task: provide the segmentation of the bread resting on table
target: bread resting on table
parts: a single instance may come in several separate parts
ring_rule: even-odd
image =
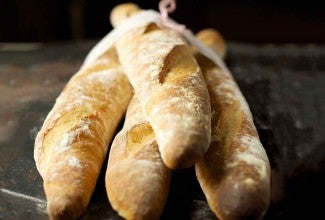
[[[210,207],[220,219],[258,219],[262,218],[268,208],[270,201],[270,164],[266,153],[259,139],[249,107],[237,84],[231,74],[217,66],[201,54],[197,53],[196,57],[202,69],[208,88],[211,102],[212,116],[212,140],[208,151],[203,158],[196,163],[196,175]],[[221,36],[215,31],[210,29],[201,31],[197,34],[197,38],[212,49],[216,50],[225,41],[219,40]]]
[[[262,218],[269,205],[270,193],[270,166],[267,156],[258,136],[249,107],[230,73],[220,68],[198,52],[194,55],[187,41],[178,32],[151,23],[144,27],[133,29],[119,39],[114,48],[109,49],[92,63],[85,65],[73,76],[57,99],[35,141],[34,155],[37,167],[43,179],[49,215],[51,219],[77,219],[86,210],[103,162],[116,129],[124,114],[133,94],[133,87],[135,94],[129,106],[123,127],[113,141],[105,177],[107,194],[113,208],[125,219],[159,219],[167,199],[172,169],[186,168],[195,164],[196,174],[209,205],[219,219]],[[224,57],[226,50],[223,38],[212,30],[207,30],[196,35],[201,41]],[[139,12],[139,8],[133,4],[124,4],[116,7],[111,14],[111,21],[114,26],[119,25],[128,17]]]
[[[91,196],[94,190],[99,173],[107,152],[109,143],[112,139],[116,128],[123,116],[133,92],[131,85],[119,65],[115,49],[111,49],[93,63],[80,69],[71,79],[60,94],[37,136],[35,141],[34,156],[38,170],[43,178],[43,184],[46,197],[48,214],[51,219],[74,219],[78,217],[86,210]]]
[[[193,165],[206,151],[210,141],[211,131],[210,124],[211,116],[209,95],[202,75],[201,70],[192,54],[189,46],[180,34],[175,31],[160,27],[154,24],[150,24],[144,27],[133,29],[123,36],[117,41],[116,46],[120,61],[122,66],[137,94],[145,115],[154,130],[161,155],[164,162],[168,167],[173,169],[189,167]],[[118,14],[117,8],[114,13]],[[125,13],[121,8],[121,13]]]

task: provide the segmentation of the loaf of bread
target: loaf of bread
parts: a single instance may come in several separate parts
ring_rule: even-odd
[[[108,197],[111,205],[120,215],[126,219],[131,220],[137,219],[150,220],[159,219],[164,207],[168,194],[171,172],[165,165],[161,159],[157,143],[155,139],[155,135],[148,121],[145,119],[143,111],[136,96],[134,96],[128,108],[123,128],[117,135],[114,140],[111,147],[106,173],[105,183]]]
[[[189,167],[202,157],[207,150],[211,136],[211,113],[209,95],[199,67],[191,52],[190,47],[180,35],[174,31],[160,27],[154,24],[150,24],[144,27],[134,29],[117,41],[116,46],[121,64],[136,92],[141,106],[147,119],[152,127],[155,134],[161,156],[164,162],[168,167],[173,169]],[[118,14],[118,8],[114,12]]]
[[[249,107],[234,79],[230,73],[221,69],[201,54],[197,54],[196,58],[202,69],[208,88],[211,102],[212,114],[212,140],[208,151],[203,158],[196,163],[196,172],[197,178],[205,195],[209,205],[219,219],[258,219],[262,218],[268,208],[270,200],[270,164],[266,153],[259,139]],[[221,37],[218,33],[210,29],[197,34],[197,38],[213,49],[221,47],[217,45],[225,41],[216,40]]]
[[[149,219],[159,219],[164,207],[168,194],[171,171],[163,162],[161,158],[155,136],[151,126],[147,120],[138,99],[137,95],[134,95],[128,107],[123,128],[115,137],[110,150],[105,180],[106,191],[111,205],[120,215],[126,219]],[[112,25],[115,26],[133,14],[140,11],[137,5],[130,3],[119,5],[113,9],[110,16]]]
[[[57,99],[54,106],[48,115],[44,123],[35,140],[34,156],[38,170],[42,177],[44,182],[44,189],[47,201],[47,208],[50,219],[76,219],[85,211],[87,207],[108,149],[108,145],[112,138],[116,128],[124,114],[133,93],[132,88],[127,78],[123,73],[118,61],[117,55],[115,49],[111,49],[93,63],[80,69],[70,80],[62,92]]]

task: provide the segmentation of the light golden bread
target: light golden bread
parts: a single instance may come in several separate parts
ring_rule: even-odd
[[[159,219],[164,207],[168,194],[171,170],[167,168],[161,159],[157,143],[155,139],[155,135],[150,125],[144,116],[142,109],[136,96],[132,100],[128,108],[123,128],[116,136],[112,144],[109,156],[105,179],[107,194],[110,202],[112,206],[120,215],[126,219],[149,219],[147,220]]]
[[[120,4],[114,7],[110,13],[110,21],[113,27],[117,27],[120,24],[127,18],[131,17],[131,16],[140,12],[142,10],[136,4],[132,3],[122,3],[124,4]]]
[[[227,50],[227,46],[224,38],[217,30],[210,28],[208,29],[204,29],[204,30],[197,33],[196,36],[196,37],[199,41],[204,42],[205,45],[214,51],[223,59],[226,57]]]
[[[122,130],[116,136],[112,144],[111,148],[106,172],[105,183],[107,194],[111,205],[120,215],[126,219],[159,219],[164,207],[168,194],[171,172],[162,161],[153,130],[146,118],[142,108],[136,95],[135,94],[129,105]],[[122,4],[113,9],[111,13],[111,23],[115,26],[134,13],[141,11],[135,4]]]
[[[57,99],[55,104],[51,111],[48,115],[35,141],[34,155],[37,167],[43,179],[44,190],[46,195],[48,215],[52,219],[74,219],[78,217],[85,211],[96,183],[102,164],[107,152],[109,142],[111,141],[116,128],[124,114],[133,92],[128,80],[120,68],[115,50],[111,49],[92,64],[83,68],[73,76]]]
[[[211,136],[211,131],[210,122],[211,118],[210,101],[206,86],[199,67],[191,52],[190,47],[180,35],[174,31],[159,27],[154,24],[150,24],[145,27],[134,29],[117,41],[116,46],[121,64],[130,81],[133,86],[146,117],[154,131],[161,155],[164,162],[169,168],[175,169],[189,167],[193,165],[207,150]]]
[[[212,114],[212,140],[208,151],[202,159],[197,162],[196,167],[196,175],[210,207],[215,213],[219,219],[258,219],[262,218],[268,208],[270,200],[270,166],[268,158],[258,136],[249,107],[239,88],[231,74],[221,69],[201,54],[197,54],[196,58],[202,69],[208,88],[211,102]],[[210,29],[208,34],[201,33],[197,36],[202,42],[213,49],[217,48],[220,41],[216,41]]]

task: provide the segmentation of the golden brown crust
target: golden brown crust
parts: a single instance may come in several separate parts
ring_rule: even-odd
[[[118,64],[116,52],[112,49],[91,65],[82,68],[78,73],[73,76],[57,99],[53,108],[47,117],[35,141],[34,155],[37,167],[44,181],[44,190],[47,198],[48,206],[48,213],[51,219],[74,219],[81,215],[85,210],[95,186],[97,178],[107,151],[108,145],[132,95],[132,88]]]
[[[159,219],[165,204],[168,194],[171,171],[166,167],[161,158],[153,130],[149,123],[146,119],[143,111],[136,96],[135,95],[129,105],[122,130],[118,133],[113,142],[111,148],[106,173],[105,182],[107,194],[112,207],[123,217],[127,219]],[[122,22],[126,18],[140,10],[138,7],[132,4],[122,4],[113,9],[111,16],[111,23],[115,26]],[[152,31],[158,27],[154,25],[149,25],[146,31]]]
[[[116,27],[122,23],[126,18],[130,17],[134,14],[138,13],[141,9],[136,4],[132,3],[124,3],[118,5],[113,8],[110,14],[110,21],[113,27]]]
[[[211,115],[210,108],[210,102],[206,86],[202,76],[200,68],[192,55],[189,47],[180,35],[170,30],[159,28],[153,28],[149,25],[148,27],[140,28],[131,32],[127,35],[121,38],[117,43],[117,49],[121,63],[130,81],[139,97],[139,101],[155,133],[163,161],[169,167],[173,169],[188,167],[193,165],[206,151],[210,141],[210,119]]]
[[[206,42],[204,44],[213,50],[214,50],[223,60],[226,56],[227,49],[225,41],[223,37],[217,30],[213,29],[204,29],[196,34],[196,37],[199,41],[204,42]]]
[[[196,174],[203,191],[211,208],[220,219],[259,219],[264,215],[269,205],[270,199],[270,167],[267,155],[260,141],[248,106],[235,81],[231,75],[213,64],[210,60],[198,54],[197,59],[202,69],[208,88],[211,102],[212,114],[212,140],[208,151],[203,158],[196,165]],[[204,43],[208,42],[207,46],[213,42],[213,38],[209,40],[200,38]]]
[[[134,97],[131,102],[128,108],[123,129],[118,134],[115,138],[112,144],[109,157],[106,174],[106,188],[109,200],[113,208],[123,217],[127,219],[159,219],[164,207],[168,194],[171,171],[166,167],[161,158],[153,130],[145,118],[137,97]]]

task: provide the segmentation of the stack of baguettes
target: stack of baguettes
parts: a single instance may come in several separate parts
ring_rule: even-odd
[[[53,219],[75,219],[81,216],[86,210],[104,160],[110,147],[109,156],[105,179],[107,195],[112,206],[125,219],[159,219],[167,198],[172,170],[195,166],[196,175],[210,207],[219,219],[261,219],[268,208],[270,199],[270,165],[265,151],[260,141],[248,106],[236,83],[230,73],[220,68],[211,61],[192,48],[180,34],[152,23],[144,27],[134,29],[117,41],[115,45],[91,64],[82,67],[68,82],[45,121],[35,141],[34,155],[37,167],[43,179],[49,217]],[[206,29],[197,34],[197,39],[224,58],[226,51],[225,41],[216,30]],[[140,11],[137,5],[129,3],[116,6],[111,13],[111,23],[117,27],[125,19]],[[126,113],[123,128],[114,136],[118,125]]]

